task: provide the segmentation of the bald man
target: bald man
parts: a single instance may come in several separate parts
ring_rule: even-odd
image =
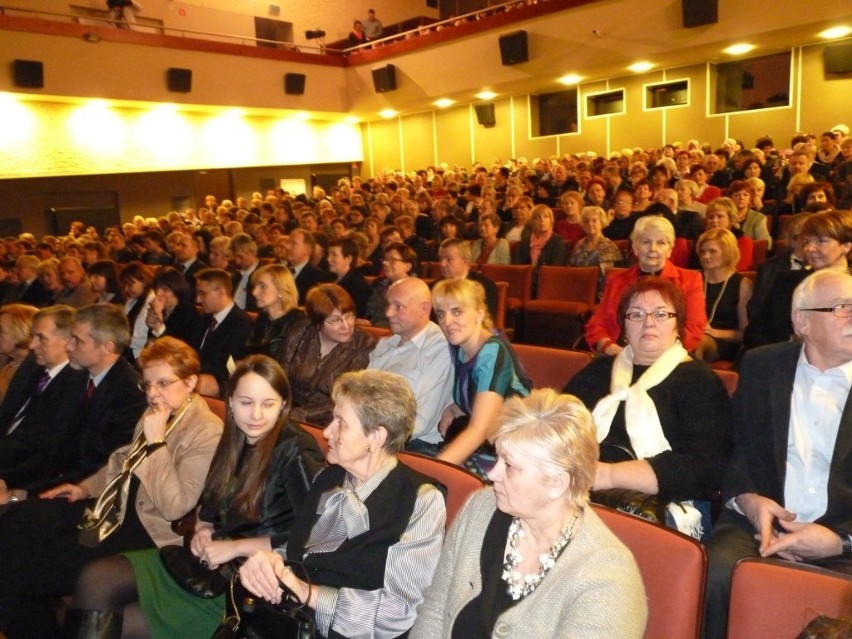
[[[388,289],[386,315],[393,335],[382,339],[371,353],[368,368],[383,370],[401,375],[409,382],[417,402],[417,412],[414,432],[406,446],[408,450],[434,456],[438,453],[443,440],[438,430],[438,424],[442,411],[453,402],[452,395],[453,369],[447,342],[440,328],[430,320],[431,308],[431,293],[426,283],[418,278],[403,278]]]

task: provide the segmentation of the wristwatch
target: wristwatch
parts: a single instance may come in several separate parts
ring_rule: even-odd
[[[852,556],[852,532],[844,529],[833,529],[833,532],[839,536],[841,540],[842,544],[842,555],[846,557]]]

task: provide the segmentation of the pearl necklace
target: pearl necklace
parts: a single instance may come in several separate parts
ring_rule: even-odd
[[[509,529],[509,545],[511,550],[506,556],[503,568],[502,578],[507,584],[507,592],[515,601],[533,592],[552,568],[564,549],[570,542],[573,536],[575,526],[582,509],[578,508],[575,512],[569,524],[563,528],[559,536],[547,553],[542,553],[539,557],[540,566],[538,573],[525,575],[514,569],[522,562],[523,558],[518,549],[521,539],[525,537],[525,533],[520,524],[519,518],[514,517]]]
[[[724,281],[722,288],[717,296],[710,312],[707,324],[712,325],[719,304],[724,294],[729,281],[733,274],[729,274]],[[707,279],[705,277],[704,284],[704,292],[705,300],[707,299],[708,285]]]

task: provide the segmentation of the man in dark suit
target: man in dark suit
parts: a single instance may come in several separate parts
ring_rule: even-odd
[[[492,319],[496,319],[498,294],[496,285],[491,279],[477,272],[472,271],[470,267],[472,255],[469,241],[457,238],[449,238],[442,242],[439,251],[442,279],[468,279],[479,283],[485,291],[486,303]]]
[[[234,303],[231,275],[222,269],[209,268],[198,272],[196,279],[196,302],[202,306],[205,313],[203,323],[207,328],[202,340],[199,352],[202,373],[199,379],[199,389],[202,394],[215,397],[224,397],[228,378],[237,362],[248,354],[247,343],[252,331],[253,323],[250,317]]]
[[[53,295],[47,290],[37,276],[40,261],[35,255],[22,255],[16,259],[15,267],[19,284],[15,294],[15,301],[41,308],[52,304]]]
[[[208,267],[206,263],[198,259],[199,248],[191,235],[183,233],[175,243],[175,262],[174,266],[181,272],[189,285],[193,299],[195,295],[195,277],[198,272]]]
[[[39,311],[33,318],[31,352],[18,369],[0,410],[0,434],[0,477],[8,487],[26,489],[50,476],[60,450],[58,442],[62,441],[85,396],[86,374],[70,366],[67,350],[71,327],[74,320],[74,310],[66,306],[51,306]]]
[[[803,343],[787,342],[750,351],[741,363],[738,389],[734,397],[734,451],[722,491],[726,506],[707,544],[709,567],[704,619],[704,639],[725,638],[732,569],[737,560],[747,556],[775,556],[796,561],[811,562],[852,575],[852,401],[848,400],[852,381],[852,277],[845,271],[823,269],[814,273],[795,289],[791,321]]]
[[[333,281],[334,275],[315,266],[310,262],[317,244],[312,234],[301,229],[296,229],[290,233],[288,241],[288,263],[294,275],[296,285],[299,295],[299,305],[304,305],[307,292],[314,286],[321,283]]]
[[[231,237],[232,261],[237,270],[232,276],[232,282],[234,294],[234,302],[245,311],[258,312],[257,302],[252,292],[251,277],[260,265],[258,257],[258,248],[256,243],[249,234],[241,233]]]

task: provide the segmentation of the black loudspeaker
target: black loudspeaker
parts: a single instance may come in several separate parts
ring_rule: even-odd
[[[191,92],[192,82],[192,71],[189,69],[173,68],[169,68],[167,75],[167,87],[170,92],[176,92],[187,93]]]
[[[682,0],[683,24],[684,28],[690,28],[718,23],[718,0]]]
[[[289,95],[303,95],[305,88],[306,74],[288,73],[284,75],[284,85],[285,93]]]
[[[15,60],[13,64],[14,86],[21,88],[44,88],[43,63],[39,61],[21,60]]]
[[[375,91],[381,93],[396,90],[397,86],[396,84],[395,69],[395,65],[387,65],[383,67],[373,69],[372,73]]]
[[[495,107],[493,103],[487,103],[485,104],[475,105],[475,109],[478,123],[486,128],[490,128],[496,125]]]
[[[502,64],[508,66],[528,62],[528,47],[527,32],[522,30],[499,37],[499,42]]]
[[[824,70],[826,74],[843,74],[852,72],[852,43],[844,43],[840,44],[827,45],[824,50]]]

